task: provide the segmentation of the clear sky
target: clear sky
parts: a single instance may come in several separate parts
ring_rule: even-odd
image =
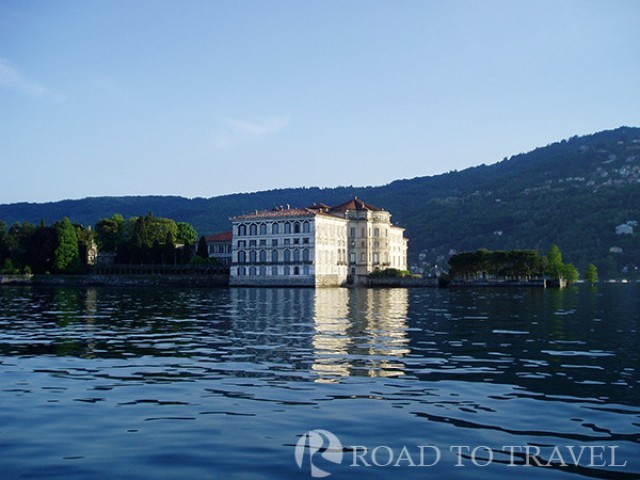
[[[379,185],[397,179],[436,174],[498,160],[568,137],[626,125],[640,126],[640,0],[385,0],[174,0],[59,0],[1,0],[0,5],[0,203],[53,201],[84,196],[170,194],[192,197],[300,186]]]

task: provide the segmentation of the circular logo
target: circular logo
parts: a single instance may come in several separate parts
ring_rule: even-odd
[[[301,436],[295,447],[295,459],[297,464],[300,469],[309,468],[312,478],[320,478],[328,476],[331,474],[317,465],[325,466],[323,461],[340,464],[343,458],[343,448],[341,443],[337,437],[332,433],[326,430],[316,429],[307,432]],[[305,458],[308,458],[308,462],[305,466]]]

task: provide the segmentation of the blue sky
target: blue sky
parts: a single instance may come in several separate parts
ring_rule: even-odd
[[[259,1],[229,0],[41,1],[3,0],[0,4],[0,203],[51,201],[89,196],[165,194],[208,197],[231,193],[300,186],[380,185],[396,179],[436,174],[500,159],[575,135],[623,126],[640,126],[640,2],[633,0],[521,0],[421,0]]]

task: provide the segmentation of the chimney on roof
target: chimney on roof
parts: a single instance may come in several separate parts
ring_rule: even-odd
[[[287,204],[286,206],[288,211],[290,208],[290,204]]]

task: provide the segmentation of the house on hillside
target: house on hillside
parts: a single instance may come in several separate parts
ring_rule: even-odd
[[[623,224],[621,224],[615,227],[615,231],[617,235],[632,235],[634,232],[633,226],[632,226],[627,223]]]
[[[280,207],[272,210],[260,211],[232,218],[233,231],[230,285],[333,286],[365,283],[367,275],[377,269],[393,268],[407,270],[407,241],[404,237],[404,229],[391,224],[391,214],[383,209],[367,204],[355,197],[349,201],[334,207],[318,203],[304,208]]]

